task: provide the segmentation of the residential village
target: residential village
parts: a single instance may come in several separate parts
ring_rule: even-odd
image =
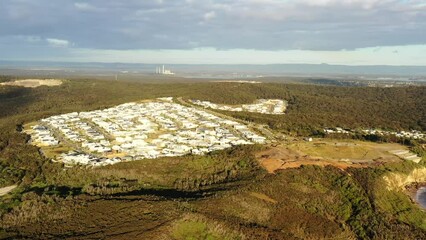
[[[240,112],[244,111],[249,112],[267,114],[280,115],[284,114],[287,106],[287,102],[283,100],[277,99],[258,99],[252,104],[245,104],[232,106],[232,105],[217,104],[209,102],[210,101],[191,100],[192,103],[196,105],[202,106],[205,108],[209,108],[219,110],[231,111]]]
[[[61,161],[68,165],[77,164],[95,166],[101,166],[126,161],[178,156],[189,154],[202,155],[209,152],[228,148],[238,145],[260,143],[265,143],[266,138],[255,133],[246,126],[235,121],[224,119],[201,110],[173,103],[172,98],[160,98],[152,101],[137,103],[128,103],[107,109],[88,112],[76,112],[54,116],[40,120],[37,124],[25,130],[31,137],[31,144],[44,148],[48,147],[53,148],[66,146],[71,150],[58,155],[54,161]]]
[[[137,103],[126,103],[108,109],[85,112],[76,112],[53,116],[41,120],[25,129],[25,132],[31,136],[30,143],[40,147],[42,152],[46,149],[68,149],[60,154],[55,154],[52,160],[64,162],[67,166],[76,164],[92,166],[100,166],[118,163],[124,161],[180,156],[188,154],[202,155],[213,151],[226,149],[236,145],[255,144],[262,144],[266,142],[266,138],[256,133],[243,124],[232,120],[222,118],[208,112],[192,107],[184,106],[173,102],[173,98],[168,97]],[[254,104],[235,107],[218,105],[206,101],[192,100],[194,104],[213,109],[258,112],[268,114],[283,114],[286,107],[286,102],[279,100],[263,100],[258,101]],[[397,137],[426,140],[426,134],[416,131],[406,132],[408,131],[394,132],[374,129],[358,130],[350,130],[337,127],[324,129],[324,134],[352,134],[362,132],[362,134],[393,135]]]
[[[360,133],[364,135],[368,135],[389,136],[394,136],[400,138],[404,138],[420,140],[426,140],[426,134],[419,131],[414,130],[410,131],[388,131],[377,129],[365,129],[357,130],[345,129],[338,127],[334,128],[325,128],[324,131],[325,134],[351,134]]]

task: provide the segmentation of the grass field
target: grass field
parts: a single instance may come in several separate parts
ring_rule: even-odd
[[[374,165],[395,162],[402,162],[400,158],[389,152],[393,150],[406,150],[407,147],[399,144],[387,143],[378,143],[349,140],[338,140],[316,139],[312,142],[300,141],[288,143],[282,143],[275,146],[271,146],[265,150],[257,153],[256,156],[261,164],[268,172],[272,173],[279,169],[297,168],[303,165],[311,165],[324,166],[331,165],[343,169],[350,167],[366,167]]]
[[[405,150],[408,148],[400,144],[386,143],[378,143],[350,140],[341,140],[337,141],[321,139],[317,139],[311,142],[300,142],[288,145],[290,149],[310,156],[316,158],[334,160],[346,160],[355,162],[380,160],[388,162],[397,161],[399,160],[399,158],[388,152],[394,150]]]

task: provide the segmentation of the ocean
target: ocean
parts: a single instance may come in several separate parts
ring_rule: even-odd
[[[418,189],[416,195],[416,200],[422,207],[422,208],[426,209],[426,187],[422,187]]]

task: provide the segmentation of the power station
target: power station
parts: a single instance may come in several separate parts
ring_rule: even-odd
[[[165,69],[165,67],[163,64],[162,66],[156,67],[156,74],[169,75],[173,75],[176,73],[174,73],[170,70],[169,69]]]

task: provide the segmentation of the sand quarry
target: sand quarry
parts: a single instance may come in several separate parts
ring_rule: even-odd
[[[29,88],[34,88],[42,86],[58,86],[62,84],[62,80],[56,79],[26,79],[22,80],[16,80],[16,81],[0,83],[0,85],[7,86],[17,86]]]
[[[282,169],[297,168],[303,165],[312,165],[323,166],[332,165],[341,169],[345,169],[349,167],[366,167],[374,165],[379,165],[388,162],[392,162],[403,161],[389,151],[395,150],[407,150],[406,147],[398,144],[378,143],[355,141],[334,141],[319,139],[312,142],[301,142],[287,143],[272,145],[265,150],[256,154],[257,158],[261,164],[269,173],[273,173],[277,170]]]

